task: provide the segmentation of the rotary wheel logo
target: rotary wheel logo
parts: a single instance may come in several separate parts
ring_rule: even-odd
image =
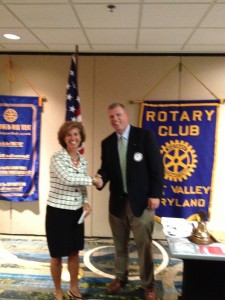
[[[18,117],[18,116],[17,112],[13,109],[9,109],[11,108],[7,109],[4,111],[4,115],[3,116],[6,121],[11,123],[16,121]]]
[[[176,140],[168,142],[161,146],[161,151],[160,151],[163,156],[163,160],[165,172],[165,179],[176,182],[178,181],[182,182],[182,181],[187,179],[195,170],[197,161],[197,155],[195,151],[191,145],[188,142]]]

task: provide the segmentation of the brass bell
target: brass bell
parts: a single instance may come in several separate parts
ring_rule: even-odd
[[[192,242],[197,243],[195,244],[206,245],[215,242],[214,240],[208,231],[206,227],[206,222],[207,218],[205,212],[201,211],[200,213],[199,211],[200,222],[199,220],[198,225],[196,229],[193,224],[193,228],[192,235],[187,238]]]

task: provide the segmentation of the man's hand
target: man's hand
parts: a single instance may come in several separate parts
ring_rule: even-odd
[[[103,182],[102,177],[100,174],[96,174],[93,178],[93,186],[94,184],[96,188],[101,188],[103,186]]]
[[[148,198],[147,209],[152,210],[154,210],[158,208],[160,204],[160,199],[158,198]]]

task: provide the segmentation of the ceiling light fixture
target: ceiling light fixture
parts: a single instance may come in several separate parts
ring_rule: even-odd
[[[20,37],[16,35],[12,34],[4,34],[3,36],[8,39],[16,40],[20,39]]]
[[[116,7],[116,6],[112,4],[108,4],[110,5],[107,5],[107,9],[108,8],[110,12],[114,12],[114,11]]]

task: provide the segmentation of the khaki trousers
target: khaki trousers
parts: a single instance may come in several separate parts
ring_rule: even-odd
[[[143,213],[140,217],[135,217],[132,212],[130,206],[129,202],[127,201],[125,212],[122,216],[118,217],[111,214],[109,216],[109,221],[111,228],[114,241],[115,251],[115,277],[121,280],[126,280],[128,276],[129,252],[129,244],[130,232],[132,231],[137,248],[139,263],[140,277],[142,284],[142,288],[147,289],[153,287],[154,281],[154,277],[152,247],[152,235],[154,223],[154,211],[152,211],[145,209]]]

